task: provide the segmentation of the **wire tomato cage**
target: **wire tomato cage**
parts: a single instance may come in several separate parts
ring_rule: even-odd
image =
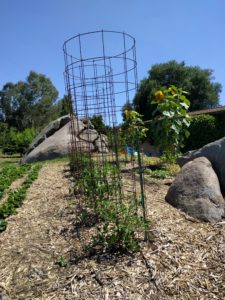
[[[117,120],[121,118],[121,108],[124,103],[130,103],[136,93],[138,84],[135,40],[132,36],[124,32],[100,30],[76,35],[64,42],[63,47],[65,66],[64,76],[66,89],[69,101],[71,121],[71,142],[70,153],[72,169],[76,181],[87,176],[88,186],[81,188],[87,195],[94,209],[97,205],[96,196],[102,186],[102,197],[107,197],[118,203],[129,198],[137,205],[138,192],[144,205],[144,189],[142,169],[140,165],[141,161],[135,158],[135,154],[139,151],[136,146],[129,134],[124,138]],[[79,207],[83,205],[81,197]],[[88,174],[84,173],[86,169]]]

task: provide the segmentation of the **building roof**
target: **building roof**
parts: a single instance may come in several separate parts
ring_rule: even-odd
[[[213,114],[225,114],[225,106],[222,106],[220,107],[208,109],[199,110],[195,111],[189,112],[189,115],[195,115],[210,114],[210,115]]]

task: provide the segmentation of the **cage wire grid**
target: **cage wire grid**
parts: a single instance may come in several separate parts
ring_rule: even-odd
[[[124,197],[129,197],[137,203],[138,191],[144,196],[143,179],[139,160],[139,170],[140,176],[137,181],[137,175],[135,169],[138,169],[138,165],[134,158],[134,152],[129,155],[125,155],[121,154],[121,150],[126,148],[125,141],[119,139],[118,124],[117,119],[119,114],[121,114],[121,104],[127,102],[129,104],[137,89],[137,69],[135,39],[127,33],[122,32],[101,30],[87,33],[79,34],[65,41],[63,48],[65,64],[65,70],[64,74],[67,93],[69,101],[69,105],[71,120],[71,147],[70,151],[73,164],[73,175],[78,181],[86,166],[88,166],[90,185],[92,195],[93,207],[95,207],[95,189],[97,189],[99,184],[104,183],[107,188],[104,192],[104,196],[109,197],[113,201],[123,201]],[[96,137],[91,119],[95,116],[100,116],[105,126],[105,130]],[[126,180],[122,179],[122,173],[125,174]],[[130,147],[135,147],[130,140]],[[90,179],[97,179],[98,184]],[[83,204],[81,199],[79,205],[80,208]],[[115,186],[112,192],[112,185]],[[109,165],[111,169],[108,173]],[[140,178],[142,186],[140,187]]]

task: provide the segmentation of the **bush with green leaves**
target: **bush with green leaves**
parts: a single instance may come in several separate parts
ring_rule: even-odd
[[[148,130],[144,123],[142,119],[142,115],[137,112],[133,110],[124,110],[123,115],[124,113],[124,118],[125,120],[123,125],[120,129],[119,131],[120,135],[120,139],[127,144],[137,148],[137,142],[142,140],[146,138],[146,134]]]
[[[117,193],[120,188],[120,183],[118,179],[118,170],[116,166],[110,164],[105,163],[103,166],[86,159],[86,156],[82,163],[82,167],[80,170],[79,176],[76,180],[74,184],[74,194],[82,194],[85,202],[90,208],[95,208],[97,201],[103,197],[108,196],[108,197],[112,196]]]
[[[174,86],[171,86],[170,88],[155,92],[155,100],[150,103],[157,105],[156,109],[154,113],[154,117],[151,123],[151,131],[154,140],[154,144],[159,147],[162,152],[170,159],[170,157],[174,157],[179,150],[184,146],[184,140],[189,137],[189,133],[188,128],[190,124],[190,118],[187,112],[190,105],[190,101],[185,96],[186,92],[181,89]]]
[[[5,138],[5,134],[7,130],[7,125],[5,123],[1,122],[0,123],[0,147],[1,149],[4,143]]]
[[[198,116],[193,116],[191,120],[191,123],[189,129],[190,134],[189,138],[185,141],[185,146],[183,150],[184,152],[190,150],[194,150],[199,148],[209,143],[221,138],[225,136],[225,121],[222,120],[217,117],[209,115],[200,115]]]
[[[135,201],[132,199],[128,199],[121,193],[121,180],[118,171],[118,167],[108,162],[103,165],[98,165],[96,161],[88,160],[86,155],[83,161],[83,167],[80,172],[74,183],[74,191],[76,195],[80,194],[83,200],[82,207],[79,202],[80,221],[87,227],[94,214],[97,222],[97,233],[92,237],[92,241],[89,246],[92,248],[99,247],[104,251],[130,251],[132,252],[138,250],[138,243],[134,236],[137,229],[144,228],[144,222],[142,217],[138,213],[141,202]]]
[[[145,174],[146,174],[153,178],[159,179],[163,179],[167,178],[171,176],[171,173],[167,170],[165,168],[161,168],[163,169],[153,170],[149,169],[145,170]]]
[[[103,249],[111,252],[122,251],[128,251],[133,252],[138,250],[139,248],[138,242],[135,238],[135,232],[139,229],[144,227],[144,222],[142,218],[138,215],[137,210],[137,203],[135,203],[129,199],[123,199],[123,201],[111,201],[107,198],[105,199],[101,199],[98,203],[97,211],[100,217],[103,222],[97,228],[97,234],[93,236],[92,242],[92,246],[102,246]]]
[[[3,153],[8,154],[19,154],[23,155],[26,151],[36,135],[36,132],[34,128],[28,128],[21,132],[20,132],[13,128],[9,128],[11,129],[6,130],[2,139],[2,147]]]
[[[107,134],[108,130],[109,132],[111,128],[104,123],[102,115],[93,115],[90,119],[91,122],[94,127],[98,132],[99,133]]]

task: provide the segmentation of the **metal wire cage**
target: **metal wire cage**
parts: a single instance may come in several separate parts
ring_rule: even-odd
[[[94,116],[101,116],[106,127],[111,128],[111,134],[107,141],[108,155],[118,163],[118,137],[116,131],[118,125],[117,119],[121,114],[121,107],[124,102],[129,102],[132,98],[137,88],[137,70],[135,40],[132,36],[123,32],[109,31],[102,30],[77,35],[71,38],[64,43],[63,47],[65,62],[65,79],[67,92],[71,101],[71,116],[73,120],[72,137],[71,145],[73,154],[85,151],[89,153],[94,153],[95,149],[93,149],[91,142],[93,138],[91,129],[93,128],[90,123],[87,124],[86,137],[88,143],[84,143],[84,140],[77,139],[77,133],[82,129],[79,120],[89,120]],[[105,144],[107,139],[101,134],[98,142],[101,146],[102,152],[105,158],[107,156]]]
[[[79,34],[69,39],[64,43],[63,47],[65,63],[65,70],[64,74],[66,87],[69,100],[71,120],[71,158],[73,162],[74,170],[73,168],[74,175],[78,180],[81,175],[81,170],[88,165],[89,179],[89,189],[93,187],[92,194],[93,207],[95,207],[95,191],[103,183],[109,188],[103,192],[114,201],[122,201],[124,193],[133,199],[136,199],[136,182],[134,169],[134,165],[130,168],[131,172],[127,175],[130,177],[128,184],[124,184],[121,175],[122,170],[121,149],[125,147],[125,141],[121,141],[118,136],[118,124],[117,119],[121,118],[121,107],[126,102],[130,102],[134,95],[137,89],[137,71],[135,39],[127,33],[122,32],[101,30],[87,33]],[[94,126],[91,121],[95,116],[100,117],[104,126],[104,130],[100,131],[96,137]],[[124,191],[125,185],[130,186]],[[96,164],[99,168],[96,170]],[[132,158],[130,163],[133,164]]]

